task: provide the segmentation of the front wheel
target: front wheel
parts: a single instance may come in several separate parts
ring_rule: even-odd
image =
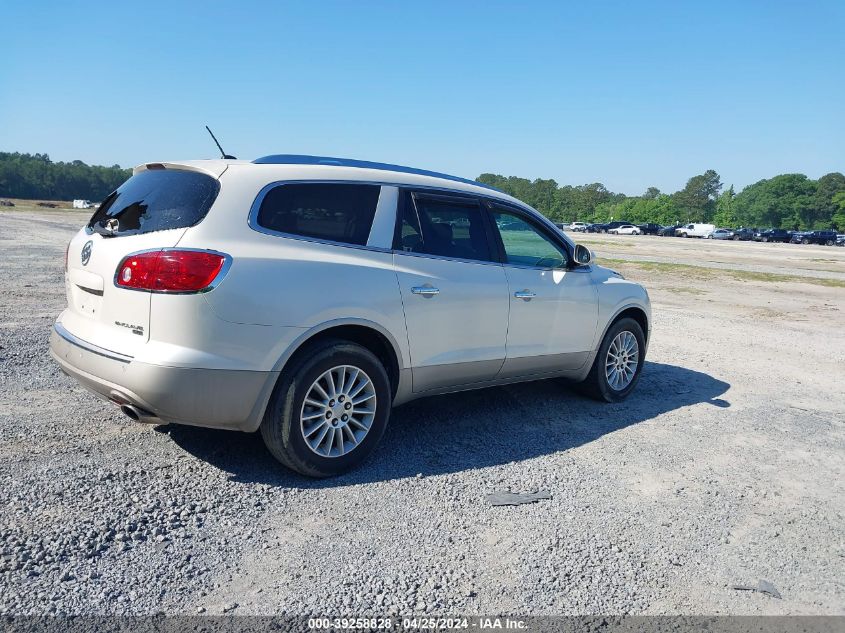
[[[302,474],[313,477],[326,477],[341,474],[359,465],[374,451],[386,428],[391,407],[391,392],[389,379],[383,365],[373,353],[358,344],[340,340],[325,340],[310,346],[295,356],[283,372],[272,396],[260,428],[267,449],[284,465]]]
[[[607,332],[599,349],[590,372],[579,386],[582,391],[593,398],[609,402],[618,402],[624,400],[635,387],[639,379],[645,359],[645,340],[643,331],[638,322],[630,318],[624,318],[613,324]]]
[[[808,239],[803,239],[802,242],[802,244],[807,245],[810,243]]]

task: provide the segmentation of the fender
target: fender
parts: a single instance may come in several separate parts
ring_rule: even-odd
[[[300,334],[275,363],[267,378],[249,418],[240,426],[241,430],[248,432],[254,432],[259,428],[271,396],[280,375],[290,358],[309,340],[322,332],[335,327],[347,325],[353,325],[362,326],[374,330],[383,335],[392,347],[399,366],[399,381],[398,392],[403,393],[403,384],[406,380],[407,370],[406,355],[394,337],[386,328],[375,322],[365,319],[351,317],[331,320],[312,327]]]

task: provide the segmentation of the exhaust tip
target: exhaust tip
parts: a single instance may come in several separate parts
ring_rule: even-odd
[[[131,419],[135,421],[140,421],[140,415],[138,411],[133,406],[124,404],[119,407],[122,413]]]
[[[120,406],[121,412],[132,420],[138,422],[148,424],[161,424],[162,422],[155,414],[130,404],[124,404]]]

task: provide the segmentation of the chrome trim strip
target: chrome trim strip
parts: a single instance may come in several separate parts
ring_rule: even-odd
[[[274,181],[261,188],[251,206],[248,216],[248,226],[253,230],[262,234],[307,242],[375,252],[388,253],[390,249],[385,248],[324,239],[277,231],[261,226],[257,221],[258,214],[262,203],[268,192],[276,187],[291,184],[353,184],[370,185],[382,187],[389,186],[396,187],[395,183],[381,183],[368,181],[299,179],[299,180]],[[381,191],[379,198],[381,200]]]
[[[54,323],[54,329],[61,338],[77,347],[106,358],[129,364],[135,357],[111,351],[83,340],[70,333],[66,328],[59,323]]]
[[[472,264],[491,266],[502,267],[502,263],[495,261],[477,260],[436,255],[425,253],[420,253],[408,251],[397,250],[393,250],[393,255],[399,255],[446,261],[452,262]]]
[[[153,294],[176,295],[186,295],[203,294],[213,290],[222,283],[231,267],[233,261],[231,256],[225,253],[211,249],[168,247],[163,248],[154,248],[131,252],[122,258],[117,268],[113,277],[113,284],[117,289],[144,292]],[[166,252],[168,251],[180,251],[201,252],[210,253],[222,256],[225,259],[223,265],[218,273],[208,286],[196,291],[182,291],[152,290],[140,288],[134,288],[118,285],[117,280],[121,269],[121,265],[127,258],[141,254],[153,252]]]
[[[503,262],[475,260],[410,252],[395,249],[355,244],[293,234],[268,229],[258,224],[257,217],[262,203],[268,192],[275,187],[291,184],[356,184],[433,192],[443,193],[448,195],[471,196],[482,202],[487,201],[500,204],[522,212],[551,228],[557,237],[574,249],[575,244],[546,217],[527,205],[509,200],[505,200],[479,192],[472,192],[444,187],[403,183],[363,180],[337,179],[314,179],[304,178],[269,182],[260,189],[248,212],[248,225],[252,230],[262,234],[305,242],[321,244],[381,253],[390,253],[477,264],[503,266]]]

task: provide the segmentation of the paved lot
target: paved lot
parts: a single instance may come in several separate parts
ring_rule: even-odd
[[[285,613],[330,615],[403,613],[845,613],[845,248],[712,242],[644,237],[585,236],[607,264],[646,284],[654,302],[654,332],[645,373],[634,397],[619,405],[602,405],[582,398],[556,380],[422,400],[397,409],[379,451],[362,469],[340,479],[315,482],[288,473],[271,459],[256,436],[178,427],[147,427],[132,423],[61,374],[46,354],[49,328],[64,304],[62,262],[66,242],[88,214],[15,211],[0,216],[0,613]],[[483,495],[498,490],[550,492],[552,499],[521,507],[489,507]],[[762,578],[774,584],[783,598],[731,588],[756,584]]]

